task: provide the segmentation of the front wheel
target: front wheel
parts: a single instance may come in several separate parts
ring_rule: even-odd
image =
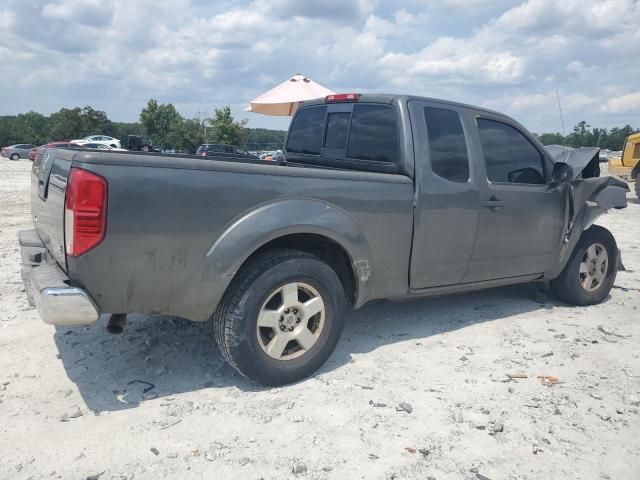
[[[213,317],[213,324],[216,341],[226,360],[245,377],[259,384],[275,386],[296,382],[310,375],[323,365],[335,348],[342,330],[347,303],[344,289],[339,278],[333,269],[317,257],[300,251],[283,249],[273,251],[252,260],[239,271],[219,305]]]
[[[20,155],[16,153],[15,153],[10,156],[10,158],[11,160],[16,161],[20,159]]]
[[[551,287],[555,295],[560,299],[570,304],[582,306],[600,303],[608,296],[616,277],[618,260],[618,249],[613,235],[606,229],[595,224],[583,233],[562,273],[555,279],[551,281]]]
[[[639,171],[638,175],[635,180],[635,192],[638,199],[640,199],[640,173]]]

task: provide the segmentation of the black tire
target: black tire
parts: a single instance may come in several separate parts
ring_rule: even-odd
[[[309,376],[322,366],[334,350],[342,331],[347,304],[345,292],[341,282],[334,270],[317,257],[297,250],[282,249],[269,252],[252,260],[240,270],[229,287],[212,318],[215,339],[224,357],[237,371],[250,380],[262,385],[277,386],[293,383]],[[324,303],[324,326],[315,344],[301,356],[288,360],[277,360],[267,355],[259,343],[256,331],[259,311],[275,290],[291,282],[304,282],[316,290]]]
[[[11,154],[10,159],[14,161],[18,161],[20,159],[20,155],[16,153],[12,153],[14,154]]]
[[[115,144],[111,144],[110,147],[113,148],[118,148]]]
[[[640,200],[640,173],[639,173],[635,180],[635,192],[638,199]]]
[[[612,234],[606,229],[597,225],[593,225],[583,233],[564,269],[558,277],[551,281],[551,289],[560,300],[573,305],[581,306],[597,304],[603,301],[609,294],[616,277],[619,253],[616,242]],[[588,248],[597,243],[601,245],[606,249],[608,260],[604,280],[592,291],[585,289],[580,282],[580,264]]]

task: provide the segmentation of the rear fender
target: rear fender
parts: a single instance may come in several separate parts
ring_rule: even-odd
[[[210,267],[214,273],[230,281],[248,257],[262,246],[275,239],[292,234],[317,234],[330,239],[339,245],[348,253],[356,279],[356,306],[361,305],[370,294],[373,273],[373,261],[370,248],[360,228],[349,215],[334,205],[311,199],[286,199],[264,205],[243,215],[232,223],[210,248],[206,255]]]

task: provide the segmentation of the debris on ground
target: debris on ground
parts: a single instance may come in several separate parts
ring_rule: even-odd
[[[304,473],[307,472],[307,467],[305,464],[301,463],[295,463],[292,468],[291,472],[295,475],[299,475]]]
[[[402,402],[396,406],[396,411],[404,411],[408,413],[412,413],[413,409],[411,405],[405,402]]]
[[[538,379],[540,379],[541,383],[545,385],[553,385],[561,383],[561,382],[556,376],[542,374],[537,376]]]

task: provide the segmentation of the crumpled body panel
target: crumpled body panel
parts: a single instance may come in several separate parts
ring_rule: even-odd
[[[573,174],[571,180],[556,185],[566,194],[565,227],[564,241],[560,251],[560,261],[555,272],[550,272],[550,279],[561,272],[569,258],[583,231],[589,228],[598,217],[610,209],[621,209],[627,206],[626,194],[629,189],[627,183],[615,177],[609,176],[600,177],[599,158],[599,148],[590,147],[573,148],[555,145],[545,147],[555,162],[561,162],[566,163],[572,167]]]
[[[597,147],[586,147],[574,148],[558,145],[550,145],[544,147],[551,156],[554,162],[562,162],[571,166],[574,173],[574,178],[587,178],[598,177],[600,173],[599,160],[599,153],[600,149]]]

